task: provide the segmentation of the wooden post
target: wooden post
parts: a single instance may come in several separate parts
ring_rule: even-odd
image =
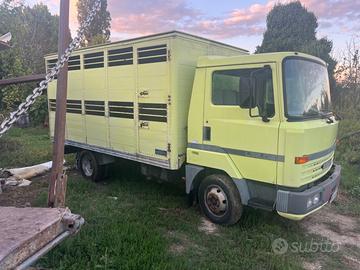
[[[67,83],[68,81],[68,64],[66,63],[61,71],[58,75],[57,82],[56,105],[55,128],[54,134],[53,155],[53,162],[50,179],[48,198],[48,207],[65,207],[65,195],[66,191],[67,177],[64,173],[63,169],[64,153],[65,130],[66,118]],[[63,53],[64,53],[70,42],[69,21],[69,0],[61,0],[60,5],[60,19],[59,26],[58,49],[58,60]]]

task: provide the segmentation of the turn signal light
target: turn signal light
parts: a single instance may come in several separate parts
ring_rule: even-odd
[[[309,161],[309,157],[307,156],[304,156],[300,157],[295,157],[295,164],[304,164],[308,162]]]

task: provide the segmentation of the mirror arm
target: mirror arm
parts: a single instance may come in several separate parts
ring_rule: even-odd
[[[268,123],[266,122],[270,122],[270,119],[266,116],[262,116],[262,121]]]

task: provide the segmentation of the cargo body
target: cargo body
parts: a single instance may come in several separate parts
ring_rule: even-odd
[[[185,161],[187,142],[187,119],[196,65],[199,56],[214,55],[229,56],[233,55],[246,54],[245,50],[179,32],[171,32],[162,34],[93,47],[76,51],[70,59],[68,77],[69,75],[66,122],[66,145],[78,147],[129,159],[173,170],[179,169]],[[53,137],[55,113],[56,80],[48,87],[50,132]],[[46,58],[47,68],[51,68],[57,60],[57,55],[51,55]]]

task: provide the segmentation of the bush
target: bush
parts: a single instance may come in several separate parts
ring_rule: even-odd
[[[360,124],[359,120],[355,119],[343,119],[340,123],[339,133],[338,137],[340,138],[340,142],[337,147],[337,159],[344,162],[352,164],[360,164],[360,134],[359,134],[342,139],[343,137],[352,132],[356,131],[360,131]]]
[[[48,114],[47,98],[44,94],[43,96],[38,97],[37,101],[33,104],[30,110],[29,115],[30,113],[30,118],[32,125],[38,125],[43,124]]]

